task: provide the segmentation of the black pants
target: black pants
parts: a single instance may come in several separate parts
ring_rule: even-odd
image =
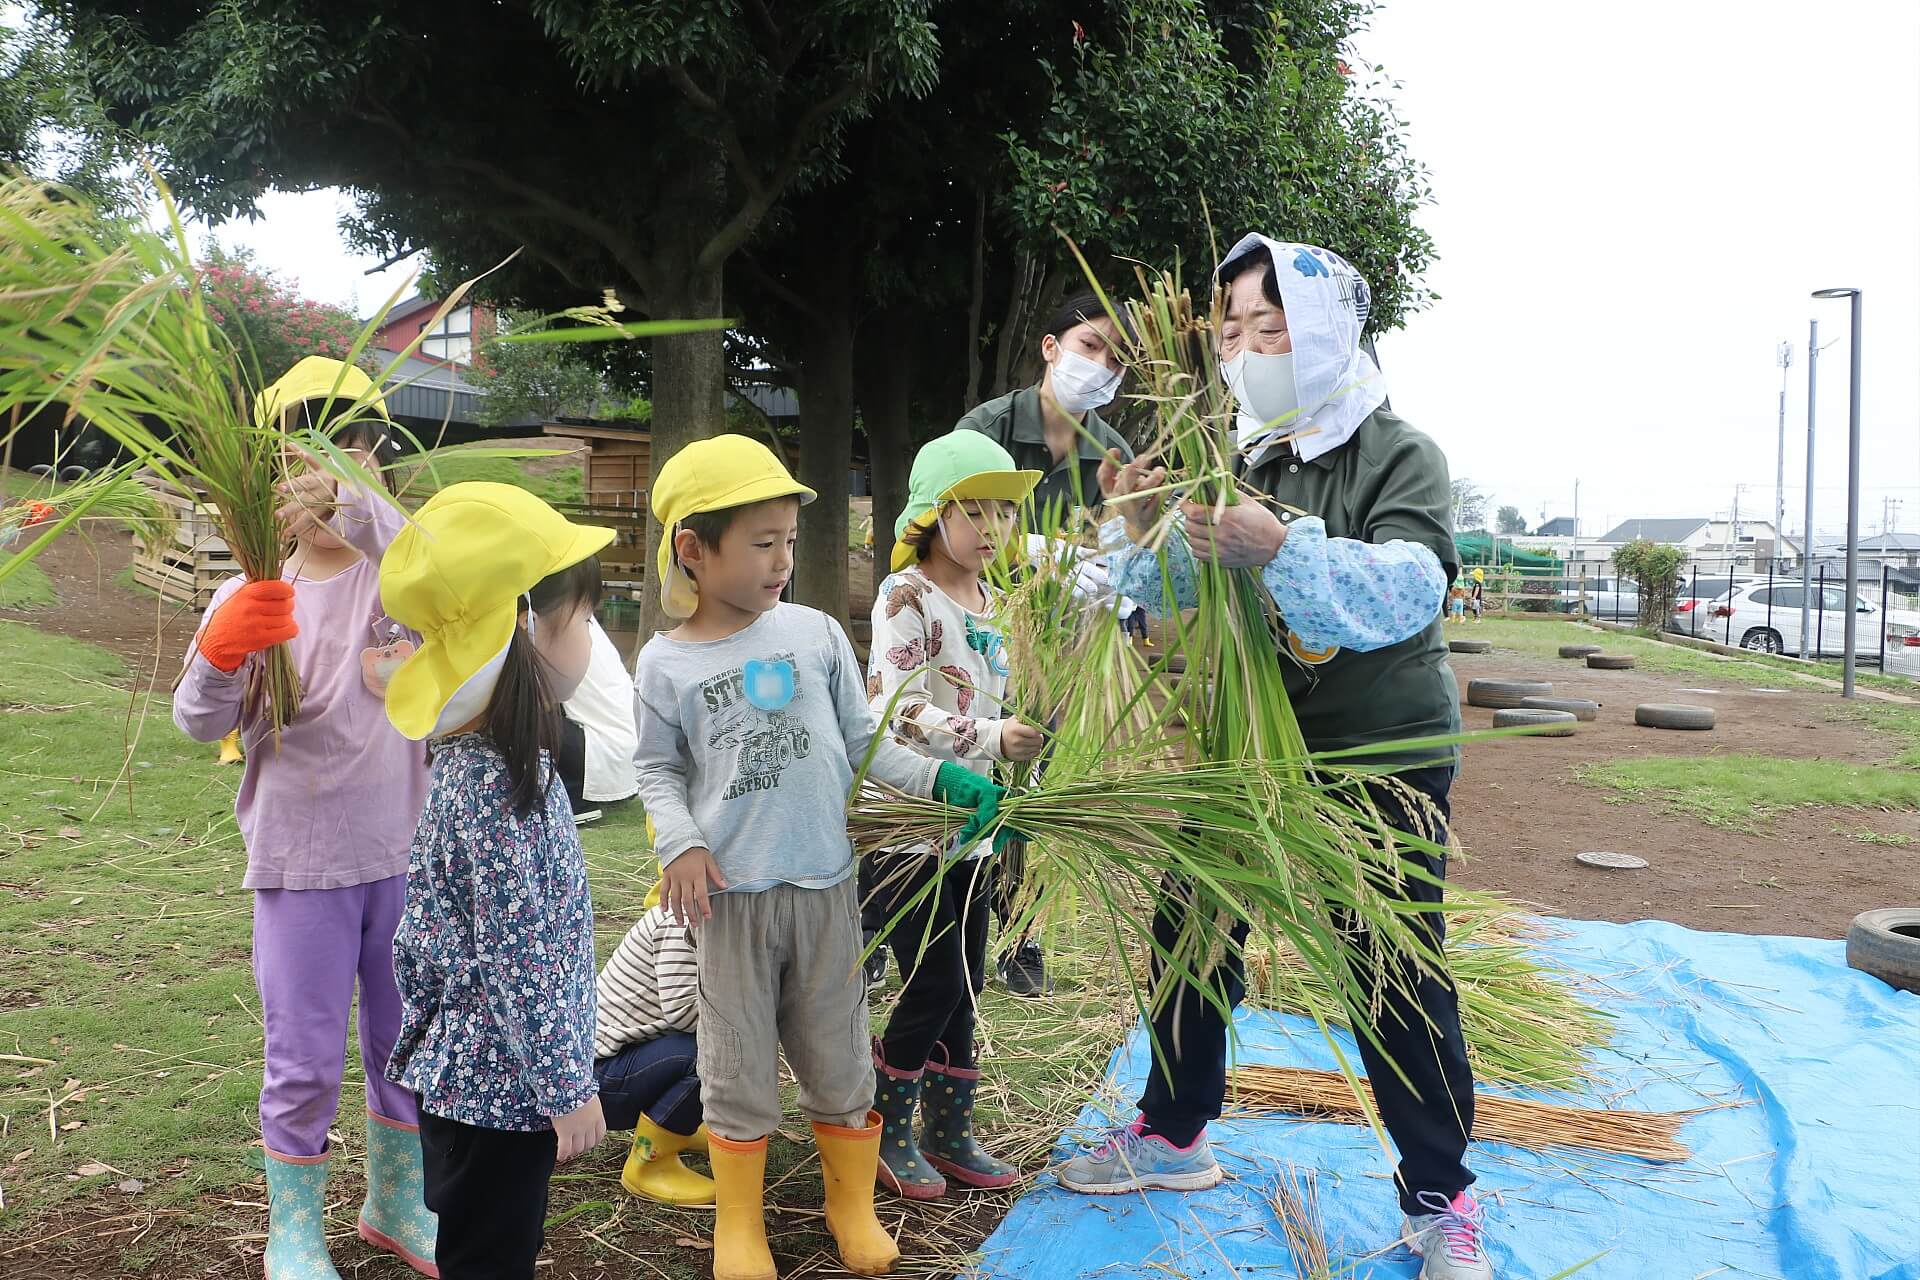
[[[939,883],[895,926],[887,939],[903,977],[902,991],[881,1040],[887,1065],[908,1072],[924,1066],[937,1043],[946,1045],[949,1065],[970,1069],[974,1064],[975,1001],[983,988],[988,933],[991,916],[992,859],[956,862],[941,874],[939,857],[923,853],[891,858],[883,854],[870,857],[862,877],[879,886],[870,896],[882,927],[936,876]],[[889,876],[905,863],[906,873],[889,882]]]
[[[1432,1212],[1417,1201],[1419,1192],[1437,1192],[1449,1200],[1474,1181],[1463,1160],[1473,1118],[1473,1084],[1460,1027],[1456,992],[1448,982],[1423,974],[1411,985],[1419,1009],[1411,1009],[1404,995],[1388,995],[1375,1028],[1385,1053],[1364,1036],[1355,1037],[1383,1122],[1400,1155],[1398,1178],[1402,1207],[1408,1214]],[[1153,1066],[1139,1106],[1151,1129],[1183,1146],[1221,1114],[1225,1091],[1227,1028],[1215,1005],[1191,991],[1167,1002],[1153,1024]],[[1442,767],[1406,771],[1398,779],[1427,797],[1444,820],[1450,817],[1449,795],[1454,769]],[[1234,931],[1234,945],[1210,978],[1229,1003],[1237,1005],[1244,995],[1244,926]],[[1167,881],[1154,920],[1154,936],[1162,947],[1172,948],[1189,893],[1185,886]],[[1369,785],[1370,797],[1396,829],[1414,831],[1419,826],[1393,791]],[[1439,901],[1441,887],[1420,881],[1399,886],[1409,901]],[[1443,940],[1443,916],[1429,913],[1418,918],[1436,948]],[[1444,857],[1425,857],[1430,872],[1444,877]],[[1446,844],[1445,828],[1433,834],[1435,843]]]
[[[442,1280],[533,1280],[537,1256],[543,1244],[550,1178],[556,1165],[557,1141],[554,1131],[518,1132],[483,1128],[440,1117],[423,1110],[419,1113],[426,1206],[439,1216],[435,1258]]]
[[[554,767],[564,786],[572,809],[576,814],[592,807],[584,800],[584,786],[586,739],[584,727],[571,719],[562,715],[560,740],[553,752]]]

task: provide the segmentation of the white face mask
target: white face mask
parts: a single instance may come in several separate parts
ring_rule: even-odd
[[[1051,387],[1055,399],[1066,413],[1078,414],[1105,405],[1113,399],[1121,380],[1121,371],[1104,366],[1076,353],[1062,348],[1052,366]]]
[[[1295,412],[1299,407],[1293,372],[1293,353],[1269,354],[1243,352],[1222,364],[1221,371],[1237,403],[1236,440],[1242,449],[1268,435],[1285,435],[1306,426],[1306,416]]]

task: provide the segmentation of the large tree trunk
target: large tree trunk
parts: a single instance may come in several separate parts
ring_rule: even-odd
[[[874,580],[876,585],[887,573],[894,541],[894,524],[906,501],[909,472],[915,445],[910,426],[910,406],[913,372],[909,358],[910,345],[892,340],[900,331],[901,316],[883,312],[864,325],[858,347],[859,405],[869,444],[873,530]]]
[[[798,385],[801,428],[799,480],[817,493],[817,500],[802,508],[794,580],[795,598],[838,619],[844,628],[848,623],[849,485],[853,429],[853,326],[847,298],[822,298],[817,322],[800,347],[801,369]]]
[[[724,162],[717,151],[690,167],[684,184],[672,192],[654,222],[656,248],[648,299],[651,319],[709,319],[723,316],[723,263],[702,263],[702,249],[719,221],[724,193]],[[725,431],[726,362],[722,330],[656,337],[652,342],[652,403],[649,490],[662,465],[689,443]],[[647,525],[647,588],[643,600],[641,640],[677,623],[664,614],[654,568],[654,552],[665,532],[650,513]]]
[[[662,464],[691,441],[719,434],[725,429],[725,360],[722,330],[655,337],[652,347],[652,405],[649,489]],[[690,259],[681,288],[657,301],[654,319],[714,318],[722,314],[721,271],[700,269]],[[653,557],[664,531],[650,514],[647,525],[647,589],[643,596],[642,638],[676,624],[662,610]]]

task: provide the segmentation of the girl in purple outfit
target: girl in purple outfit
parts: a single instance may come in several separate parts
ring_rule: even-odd
[[[277,583],[230,579],[216,591],[174,695],[174,722],[197,741],[216,742],[237,728],[248,748],[235,810],[249,857],[244,886],[254,891],[254,967],[266,1033],[260,1113],[270,1203],[265,1272],[269,1280],[339,1280],[327,1252],[324,1214],[329,1130],[338,1110],[350,1013],[358,984],[360,1049],[366,1081],[368,1193],[357,1222],[361,1237],[435,1278],[435,1217],[425,1206],[415,1097],[384,1074],[402,1019],[391,944],[404,907],[408,847],[425,800],[428,778],[424,748],[391,728],[383,704],[385,680],[419,638],[384,615],[379,598],[379,559],[406,519],[378,495],[308,473],[293,480],[281,519],[295,546]],[[317,417],[330,394],[340,409],[370,389],[365,373],[311,356],[261,394],[259,418],[290,411]],[[288,643],[302,688],[299,712],[274,745],[269,724],[244,698],[251,669],[274,643]],[[375,472],[397,454],[383,418],[350,422],[332,433],[335,443]]]

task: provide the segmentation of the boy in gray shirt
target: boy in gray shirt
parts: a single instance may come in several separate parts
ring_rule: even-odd
[[[640,796],[653,823],[667,912],[694,927],[700,979],[698,1065],[717,1193],[715,1280],[774,1280],[761,1203],[768,1135],[779,1123],[778,1053],[784,1047],[819,1146],[826,1192],[825,1215],[848,1271],[882,1275],[898,1260],[898,1248],[873,1211],[881,1123],[871,1109],[874,1087],[852,851],[844,811],[856,770],[877,737],[871,775],[893,787],[973,810],[968,828],[975,836],[994,819],[1001,790],[971,771],[930,760],[885,737],[868,704],[860,665],[842,628],[819,611],[779,601],[791,573],[798,506],[813,499],[763,444],[728,434],[689,445],[659,469],[649,500],[664,529],[657,565],[664,608],[683,624],[650,640],[640,655],[635,678]]]

